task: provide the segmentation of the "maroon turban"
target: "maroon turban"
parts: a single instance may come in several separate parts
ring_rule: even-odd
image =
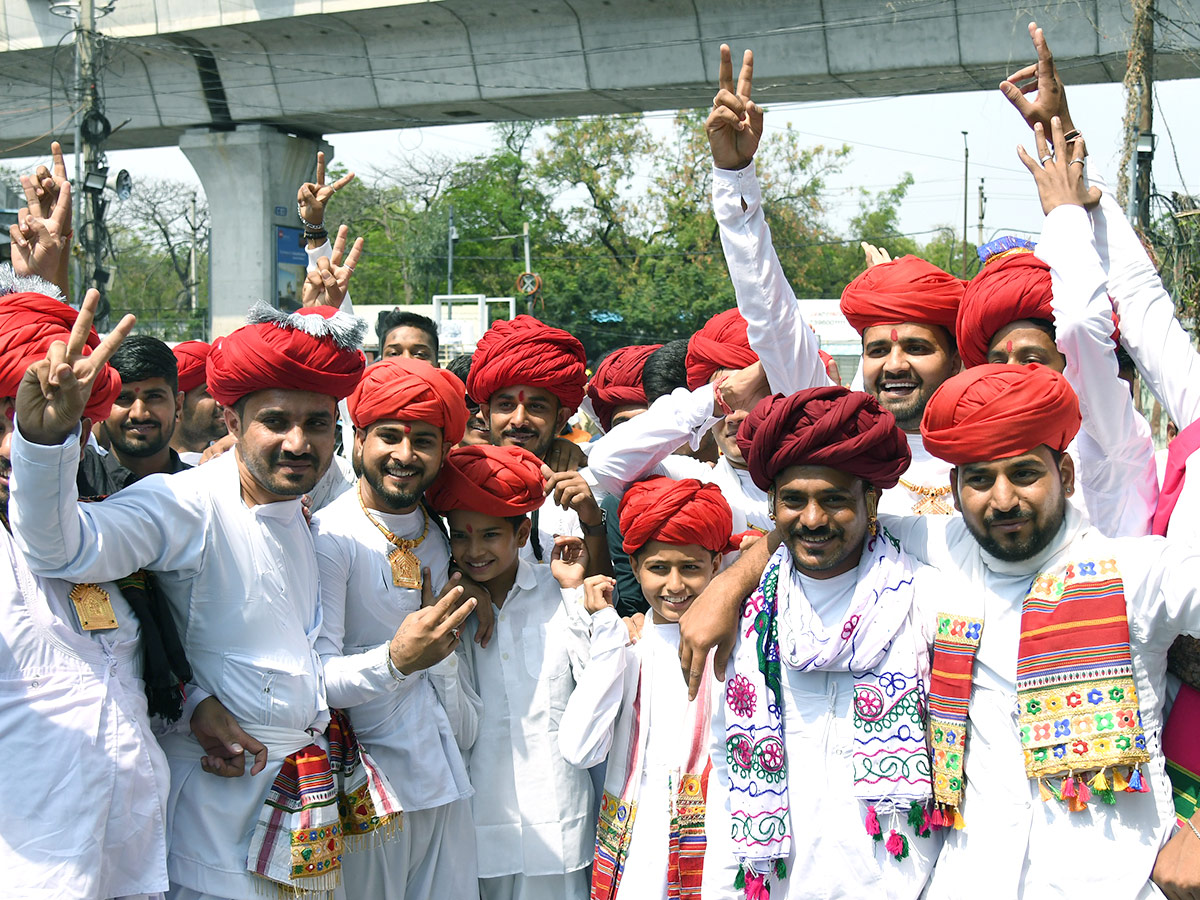
[[[689,339],[685,361],[688,390],[693,390],[710,381],[718,369],[743,369],[760,360],[750,346],[747,333],[747,322],[737,309],[733,308],[713,316]]]
[[[448,370],[433,367],[427,361],[396,356],[379,361],[368,367],[347,402],[350,417],[355,426],[364,428],[381,419],[424,422],[442,429],[444,440],[456,445],[462,439],[468,417],[464,398],[465,389],[460,379]]]
[[[586,355],[582,344],[572,335],[561,329],[551,327],[528,315],[520,315],[510,321],[502,320],[495,321],[480,340],[473,355],[467,383],[467,392],[478,403],[488,402],[497,391],[519,385],[543,389],[555,395],[563,406],[574,412],[582,401],[586,379]]]
[[[737,546],[730,546],[733,523],[731,509],[717,485],[702,483],[695,479],[674,480],[666,477],[656,477],[630,485],[619,504],[619,519],[624,551],[632,555],[650,541],[655,540],[674,545],[698,545],[715,553],[732,552]]]
[[[541,471],[542,461],[524,448],[474,445],[452,449],[447,455],[438,478],[426,493],[426,499],[437,512],[444,514],[454,510],[465,510],[501,518],[520,515],[539,509],[544,501],[544,481]]]
[[[226,406],[253,392],[272,389],[307,391],[344,399],[353,391],[363,373],[365,359],[358,347],[367,328],[362,320],[325,306],[307,308],[288,314],[259,303],[251,310],[247,325],[214,342],[206,364],[206,380],[210,394],[219,403]]]
[[[0,297],[0,397],[14,397],[27,368],[46,357],[50,345],[56,341],[67,342],[78,315],[70,306],[39,293],[21,292]],[[94,421],[106,420],[113,402],[121,389],[120,375],[107,363],[96,377],[84,416]],[[89,355],[100,343],[100,338],[93,328],[87,339],[84,354]]]
[[[932,455],[955,465],[995,460],[1026,453],[1043,444],[1056,451],[1065,451],[1082,423],[1077,397],[1064,376],[1045,366],[1029,365],[984,364],[961,372],[943,383],[929,400],[920,426],[925,447]]]
[[[1022,319],[1040,319],[1053,321],[1050,266],[1029,252],[1006,255],[985,265],[967,285],[957,316],[956,333],[959,352],[965,366],[970,367],[984,364],[993,338],[1005,326]]]
[[[880,489],[893,488],[912,460],[905,434],[896,426],[893,414],[881,408],[873,396],[837,386],[824,386],[800,391],[789,396],[777,394],[760,401],[739,427],[737,440],[753,480],[763,491],[769,489],[778,473],[791,466],[800,465],[830,467],[860,478]]]
[[[964,283],[931,263],[911,255],[906,255],[895,260],[872,266],[856,278],[844,289],[841,299],[841,310],[848,321],[861,335],[867,328],[878,325],[912,323],[944,326],[950,333],[954,333],[957,310],[963,295]]]
[[[206,362],[212,346],[204,341],[194,340],[180,343],[173,348],[178,367],[178,389],[185,393],[205,383],[206,375]]]
[[[648,405],[642,381],[642,373],[647,358],[663,345],[637,345],[620,348],[609,354],[600,364],[587,386],[587,395],[605,433],[612,429],[612,417],[617,407],[632,405]]]

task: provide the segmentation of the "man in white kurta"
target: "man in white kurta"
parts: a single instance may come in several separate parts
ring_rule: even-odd
[[[750,100],[751,78],[745,67],[735,93],[728,47],[721,50],[721,87],[706,125],[713,156],[713,206],[739,309],[747,321],[750,344],[761,359],[771,391],[786,394],[831,383],[818,353],[819,341],[803,317],[803,304],[795,297],[774,250],[762,206],[762,196],[753,158],[762,132],[763,110]],[[879,497],[880,511],[901,514],[912,511],[950,513],[948,464],[931,457],[920,444],[918,426],[924,402],[945,377],[957,370],[958,360],[952,341],[954,313],[962,290],[951,277],[925,262],[910,284],[905,270],[908,260],[897,260],[857,278],[846,291],[871,298],[853,301],[858,317],[851,322],[864,336],[863,370],[872,369],[862,386],[892,412],[909,437],[912,463],[899,484]],[[923,309],[913,298],[926,294]],[[738,128],[730,117],[745,121]]]
[[[195,732],[210,694],[224,704],[232,720],[207,729],[203,746],[192,734],[171,734],[162,740],[172,771],[167,823],[171,841],[168,866],[173,896],[252,899],[268,884],[247,871],[250,840],[265,797],[286,756],[312,743],[329,722],[321,668],[315,647],[321,619],[316,558],[299,499],[325,470],[332,454],[336,398],[348,394],[362,373],[361,323],[324,308],[284,319],[272,311],[217,343],[209,357],[207,382],[238,439],[237,448],[208,464],[173,476],[151,476],[101,504],[79,505],[74,484],[79,434],[78,419],[38,421],[37,382],[18,397],[18,432],[14,440],[13,522],[20,545],[35,572],[58,578],[107,580],[141,568],[157,572],[195,674],[187,714]],[[209,772],[240,773],[243,750],[264,746],[250,775],[220,779]],[[33,429],[37,440],[26,439],[21,425]],[[321,317],[323,324],[311,325],[307,316]],[[320,338],[300,329],[308,323]]]
[[[1069,456],[1053,457],[1065,448],[1079,422],[1074,396],[1064,379],[1048,370],[985,365],[947,383],[947,396],[930,402],[923,431],[932,451],[953,458],[963,519],[943,522],[908,519],[886,523],[915,555],[958,575],[962,586],[945,596],[939,610],[983,620],[971,685],[964,766],[966,785],[961,807],[967,828],[949,834],[930,887],[930,897],[960,897],[966,884],[986,884],[998,897],[1158,897],[1159,889],[1148,880],[1157,854],[1176,828],[1160,742],[1167,648],[1179,633],[1200,633],[1200,559],[1190,548],[1152,537],[1109,539],[1087,525],[1064,498],[1071,476]],[[1086,573],[1088,561],[1100,561],[1119,576],[1124,595],[1137,708],[1149,758],[1140,768],[1148,792],[1118,792],[1111,806],[1094,796],[1085,811],[1075,812],[1053,797],[1043,800],[1038,779],[1027,776],[1017,712],[1018,651],[1024,631],[1023,604],[1040,574]],[[1077,742],[1091,732],[1070,719],[1068,741]]]
[[[75,582],[34,575],[9,531],[8,516],[14,400],[25,365],[40,360],[50,339],[66,340],[76,312],[55,299],[24,295],[29,306],[13,307],[0,298],[0,318],[5,336],[0,353],[0,513],[0,696],[0,732],[11,751],[23,757],[18,772],[0,782],[0,845],[7,860],[3,889],[7,896],[108,898],[161,893],[167,889],[166,842],[167,762],[151,730],[143,674],[140,621],[116,583],[109,581],[81,587],[107,599],[112,617],[101,622],[82,620],[71,597]],[[92,396],[88,413],[102,419],[121,382],[115,372]],[[82,447],[77,440],[73,450],[76,467]]]
[[[348,713],[357,736],[390,781],[404,810],[404,828],[386,844],[369,847],[344,859],[347,896],[426,900],[436,897],[468,897],[476,891],[475,838],[470,799],[473,793],[463,756],[475,742],[480,699],[459,678],[461,653],[454,650],[453,624],[430,620],[431,609],[422,610],[422,587],[396,584],[389,558],[402,543],[417,558],[417,574],[428,572],[430,598],[443,592],[450,559],[446,537],[421,503],[424,488],[436,477],[445,449],[460,442],[467,418],[461,381],[423,361],[394,357],[371,366],[347,403],[364,472],[359,484],[313,516],[312,527],[321,582],[322,626],[316,647],[323,664],[328,702]]]

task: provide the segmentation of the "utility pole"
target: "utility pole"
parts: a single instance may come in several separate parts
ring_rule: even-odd
[[[1130,220],[1145,225],[1149,217],[1150,174],[1155,145],[1153,130],[1153,75],[1154,67],[1153,20],[1155,13],[1154,0],[1132,0],[1132,18],[1131,41],[1123,83],[1126,96],[1126,104],[1123,122],[1124,135],[1117,195]]]
[[[189,300],[191,310],[194,314],[198,306],[197,247],[198,236],[197,207],[197,197],[194,191],[191,198],[191,218],[190,222],[192,235],[189,257],[189,274],[188,278]]]
[[[960,271],[960,276],[963,280],[967,280],[968,232],[968,167],[969,151],[967,143],[968,132],[964,130],[962,133],[964,145],[964,186],[963,209],[962,252]]]
[[[1146,0],[1143,21],[1139,36],[1141,44],[1142,66],[1139,75],[1139,85],[1141,103],[1138,127],[1136,180],[1135,191],[1137,199],[1137,221],[1143,231],[1149,227],[1152,162],[1155,148],[1155,137],[1153,133],[1154,30],[1154,0]]]
[[[530,242],[530,227],[528,221],[525,221],[523,228],[525,272],[532,272]]]
[[[95,90],[94,59],[92,41],[95,29],[95,11],[94,0],[80,0],[75,36],[75,68],[77,99],[81,106],[75,117],[74,148],[76,175],[73,186],[74,219],[73,228],[78,240],[80,251],[75,283],[80,286],[80,304],[85,291],[92,285],[95,262],[84,236],[89,229],[90,211],[88,196],[83,190],[84,174],[90,167],[93,150],[91,143],[83,144],[83,121],[94,111],[97,95]]]
[[[984,216],[986,199],[984,189],[984,180],[982,177],[979,182],[978,193],[978,216],[977,239],[977,246],[982,246],[984,242]]]
[[[447,278],[447,294],[453,295],[453,270],[454,244],[457,237],[454,222],[454,209],[453,204],[450,204],[448,214],[448,231]]]

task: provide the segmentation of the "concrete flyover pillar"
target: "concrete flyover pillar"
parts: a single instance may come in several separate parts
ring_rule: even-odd
[[[298,249],[294,235],[299,226],[296,210],[296,193],[300,184],[314,178],[317,150],[324,150],[327,161],[332,160],[333,148],[323,140],[289,135],[265,124],[241,125],[230,131],[189,130],[180,137],[180,145],[204,187],[210,211],[211,233],[211,300],[209,318],[209,339],[224,335],[243,324],[247,309],[260,299],[279,305],[278,291],[283,290],[278,274],[277,248],[286,253]],[[293,229],[281,237],[279,227]]]

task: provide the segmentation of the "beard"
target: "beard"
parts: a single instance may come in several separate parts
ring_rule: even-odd
[[[390,507],[397,510],[410,508],[419,503],[426,489],[431,486],[438,476],[438,470],[428,474],[422,467],[410,466],[405,467],[389,465],[381,467],[364,468],[362,474],[376,496]],[[399,490],[389,486],[386,481],[386,475],[408,474],[408,472],[418,473],[417,487],[412,490]]]
[[[502,445],[505,439],[510,440],[515,437],[520,437],[525,442],[520,445],[540,459],[544,460],[550,449],[556,435],[551,431],[544,435],[532,428],[523,428],[521,429],[506,429],[501,435],[501,441],[496,443]]]
[[[316,454],[293,454],[281,452],[271,454],[267,459],[242,452],[241,459],[255,480],[270,493],[286,497],[298,497],[312,490],[328,468],[329,460],[323,468]],[[307,462],[312,466],[306,472],[294,475],[283,473],[280,469],[285,462]]]
[[[927,403],[937,387],[931,388],[919,377],[914,373],[902,380],[915,382],[916,388],[907,396],[896,398],[886,396],[882,390],[882,383],[885,379],[882,375],[876,380],[872,393],[882,408],[892,413],[898,427],[907,432],[918,431]],[[892,378],[887,380],[901,380]]]
[[[145,458],[150,457],[161,451],[170,443],[174,429],[167,429],[157,422],[150,422],[158,431],[145,436],[131,437],[124,427],[116,429],[110,429],[105,426],[111,445],[119,454],[133,458]]]
[[[1066,500],[1061,498],[1059,503],[1049,514],[1044,522],[1039,522],[1036,513],[1022,510],[1014,513],[1000,513],[984,517],[982,529],[969,518],[963,517],[968,529],[984,551],[1001,560],[1009,562],[1017,562],[1029,559],[1037,555],[1051,543],[1061,529],[1065,516]],[[990,529],[996,523],[1029,521],[1032,526],[1030,535],[1023,539],[1003,541],[993,536]]]

